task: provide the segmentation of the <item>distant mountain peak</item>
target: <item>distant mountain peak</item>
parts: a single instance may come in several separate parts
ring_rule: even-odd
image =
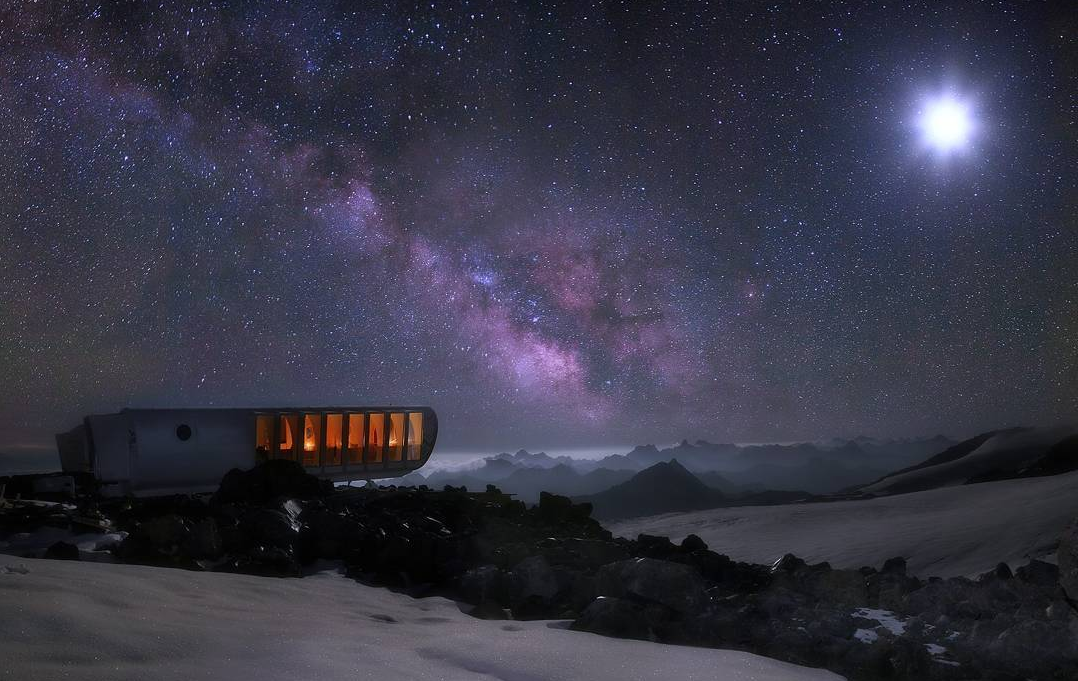
[[[628,480],[597,494],[581,498],[594,504],[597,517],[629,517],[635,515],[648,515],[673,511],[696,510],[725,504],[726,498],[721,492],[708,486],[680,463],[675,457],[667,461],[661,461],[641,471]]]

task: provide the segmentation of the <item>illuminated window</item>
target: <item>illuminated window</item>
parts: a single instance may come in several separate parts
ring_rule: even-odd
[[[364,424],[364,414],[349,414],[348,431],[348,464],[363,464]]]
[[[303,446],[302,465],[310,467],[317,467],[319,464],[319,456],[321,428],[321,415],[316,413],[304,414]]]
[[[323,465],[328,466],[340,466],[342,457],[343,423],[343,414],[327,414],[326,418],[325,447],[324,452]]]
[[[381,463],[384,443],[385,429],[385,414],[379,413],[372,413],[368,415],[368,434],[366,451],[367,451],[366,461],[370,463]]]
[[[269,415],[257,415],[256,420],[256,434],[255,443],[256,453],[256,462],[261,462],[269,459],[273,448],[273,416]]]
[[[402,460],[404,445],[404,435],[405,413],[391,413],[389,421],[388,442],[389,446],[388,461],[398,462]]]
[[[280,416],[278,442],[278,458],[290,460],[295,460],[295,449],[299,426],[299,416],[296,414],[283,414]]]
[[[420,412],[413,412],[408,415],[407,456],[407,461],[416,461],[420,460],[421,456],[423,433],[422,425],[423,421],[423,414]]]

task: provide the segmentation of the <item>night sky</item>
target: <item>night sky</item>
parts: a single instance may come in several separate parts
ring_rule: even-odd
[[[477,3],[7,3],[0,10],[0,418],[10,444],[44,443],[87,413],[131,406],[406,403],[431,405],[441,414],[441,448],[563,447],[679,440],[768,441],[859,435],[965,434],[994,427],[1078,419],[1077,14],[1072,3]]]

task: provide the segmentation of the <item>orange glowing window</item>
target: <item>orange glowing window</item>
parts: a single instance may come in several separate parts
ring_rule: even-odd
[[[383,448],[385,444],[385,414],[381,413],[372,413],[367,415],[368,419],[366,458],[367,463],[382,463]]]
[[[303,446],[302,465],[310,467],[317,467],[319,464],[319,455],[321,435],[321,415],[316,413],[304,414]]]
[[[274,417],[270,415],[257,415],[256,420],[255,447],[256,461],[261,462],[269,459],[273,448],[273,427]]]
[[[277,454],[277,458],[291,460],[295,460],[295,448],[299,427],[299,416],[296,414],[283,414],[280,416]]]
[[[327,414],[325,428],[325,446],[323,460],[323,465],[328,466],[341,466],[343,439],[343,414]]]
[[[404,445],[404,435],[405,413],[391,413],[389,419],[388,442],[389,446],[388,457],[388,461],[398,462],[402,460]]]
[[[348,440],[347,447],[349,464],[363,464],[363,459],[364,431],[365,427],[364,420],[364,414],[349,414],[348,429]]]
[[[413,412],[408,414],[407,455],[407,461],[416,461],[420,460],[421,456],[423,433],[423,414],[420,412]]]

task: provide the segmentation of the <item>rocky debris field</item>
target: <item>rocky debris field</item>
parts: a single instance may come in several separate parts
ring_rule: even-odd
[[[1078,595],[1078,528],[1072,528],[1060,543],[1060,567],[1035,560],[1013,572],[1005,564],[975,580],[960,578],[923,580],[907,574],[903,558],[856,570],[839,570],[786,555],[770,566],[734,562],[691,535],[676,545],[663,537],[616,538],[591,517],[590,506],[547,493],[531,508],[491,487],[480,493],[457,488],[369,488],[336,490],[289,462],[274,461],[249,471],[230,471],[214,496],[108,500],[85,497],[72,506],[0,504],[0,539],[8,548],[34,545],[26,539],[68,522],[74,532],[99,531],[112,560],[128,563],[284,577],[301,577],[306,566],[321,560],[339,561],[354,579],[403,590],[415,596],[442,595],[456,599],[470,614],[487,619],[565,619],[573,629],[617,637],[744,650],[803,665],[825,667],[854,680],[899,679],[1072,680],[1078,678],[1078,612],[1066,594]],[[91,556],[73,542],[59,541],[25,554],[66,560]]]

